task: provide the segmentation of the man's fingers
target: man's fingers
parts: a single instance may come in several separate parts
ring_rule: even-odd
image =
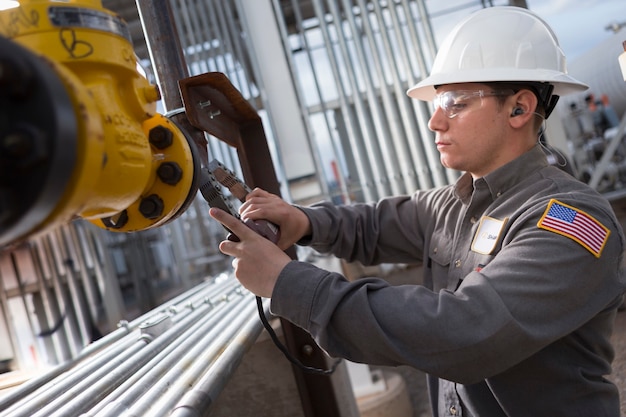
[[[254,232],[245,225],[238,219],[226,212],[220,209],[214,208],[209,209],[209,215],[222,224],[227,228],[234,234],[241,239],[247,237],[249,233],[254,234]]]

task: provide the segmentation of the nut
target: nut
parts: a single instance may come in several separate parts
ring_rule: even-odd
[[[164,162],[160,164],[157,170],[157,175],[162,182],[169,185],[176,185],[182,178],[183,172],[180,166],[175,162]]]
[[[164,205],[163,201],[157,194],[152,194],[142,199],[140,203],[139,208],[140,213],[147,219],[155,219],[161,216],[164,209]]]
[[[172,145],[173,141],[173,132],[164,126],[158,125],[160,126],[156,126],[149,131],[149,142],[158,149],[162,150]]]
[[[124,210],[110,217],[102,218],[101,220],[105,227],[113,229],[119,229],[125,226],[129,219],[128,215],[127,210]]]

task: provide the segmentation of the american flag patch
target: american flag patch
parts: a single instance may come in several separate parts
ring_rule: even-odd
[[[593,255],[599,258],[608,238],[610,231],[603,225],[594,218],[586,213],[573,207],[560,202],[555,199],[551,199],[546,210],[536,226],[557,233],[574,240],[590,251]]]

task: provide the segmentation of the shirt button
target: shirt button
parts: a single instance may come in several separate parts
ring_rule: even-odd
[[[434,255],[435,254],[438,252],[438,248],[434,248],[433,251]]]
[[[461,261],[459,260],[455,260],[454,264],[456,268],[462,267],[461,266]]]
[[[472,218],[471,216],[470,222],[471,224],[475,224],[476,223],[478,219],[474,216]]]
[[[449,409],[451,415],[455,415],[457,414],[457,410],[455,406],[451,406]]]

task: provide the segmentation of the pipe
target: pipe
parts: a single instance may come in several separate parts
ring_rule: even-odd
[[[247,352],[262,331],[262,327],[256,321],[249,321],[245,326],[228,345],[226,349],[217,359],[213,365],[198,382],[174,407],[170,415],[172,417],[201,417],[208,416],[213,404],[242,359],[243,355]]]
[[[196,387],[201,377],[207,374],[213,374],[212,365],[227,352],[235,334],[243,328],[248,323],[260,332],[262,328],[261,323],[255,319],[254,312],[255,308],[254,297],[248,296],[241,299],[236,313],[228,316],[217,331],[210,332],[206,335],[197,349],[187,352],[178,364],[174,367],[147,393],[132,406],[123,417],[146,417],[167,415],[183,396],[188,392],[190,387]],[[237,366],[233,366],[231,375]],[[257,333],[252,342],[256,339]],[[233,311],[237,308],[233,306]]]
[[[176,343],[169,346],[149,362],[138,372],[122,384],[112,393],[97,405],[91,409],[89,415],[99,417],[118,417],[126,411],[144,395],[155,386],[161,384],[167,374],[172,374],[171,370],[179,363],[184,370],[187,366],[187,360],[183,357],[197,358],[204,351],[203,339],[212,338],[230,324],[239,311],[228,303],[221,303],[211,311],[212,317],[207,316],[204,320],[200,321],[179,338]],[[166,380],[166,387],[171,382]]]
[[[103,355],[92,357],[87,361],[61,377],[50,387],[41,393],[26,399],[25,403],[14,413],[6,415],[13,417],[39,417],[76,415],[76,411],[83,411],[104,397],[151,358],[156,355],[181,333],[190,326],[209,309],[210,301],[214,303],[223,298],[223,294],[214,292],[209,286],[208,290],[215,294],[202,296],[190,303],[178,312],[170,308],[168,313],[158,313],[183,316],[179,323],[154,340],[149,336],[143,335],[138,337],[132,334],[120,343],[112,346],[111,350],[105,351]],[[154,320],[155,314],[142,321]]]
[[[118,329],[86,347],[73,359],[53,368],[41,376],[30,380],[23,384],[0,399],[0,417],[6,417],[11,410],[15,410],[30,401],[34,395],[40,395],[36,391],[44,387],[59,377],[80,379],[84,373],[88,374],[92,370],[90,366],[92,357],[97,357],[102,363],[118,355],[120,351],[128,348],[133,340],[121,341],[139,327],[142,323],[150,318],[176,307],[180,304],[190,303],[189,300],[200,299],[214,287],[213,292],[217,293],[219,289],[212,281],[201,284],[154,309],[129,323],[124,321],[120,322]],[[222,275],[215,280],[225,282]],[[6,293],[2,291],[0,296]]]

